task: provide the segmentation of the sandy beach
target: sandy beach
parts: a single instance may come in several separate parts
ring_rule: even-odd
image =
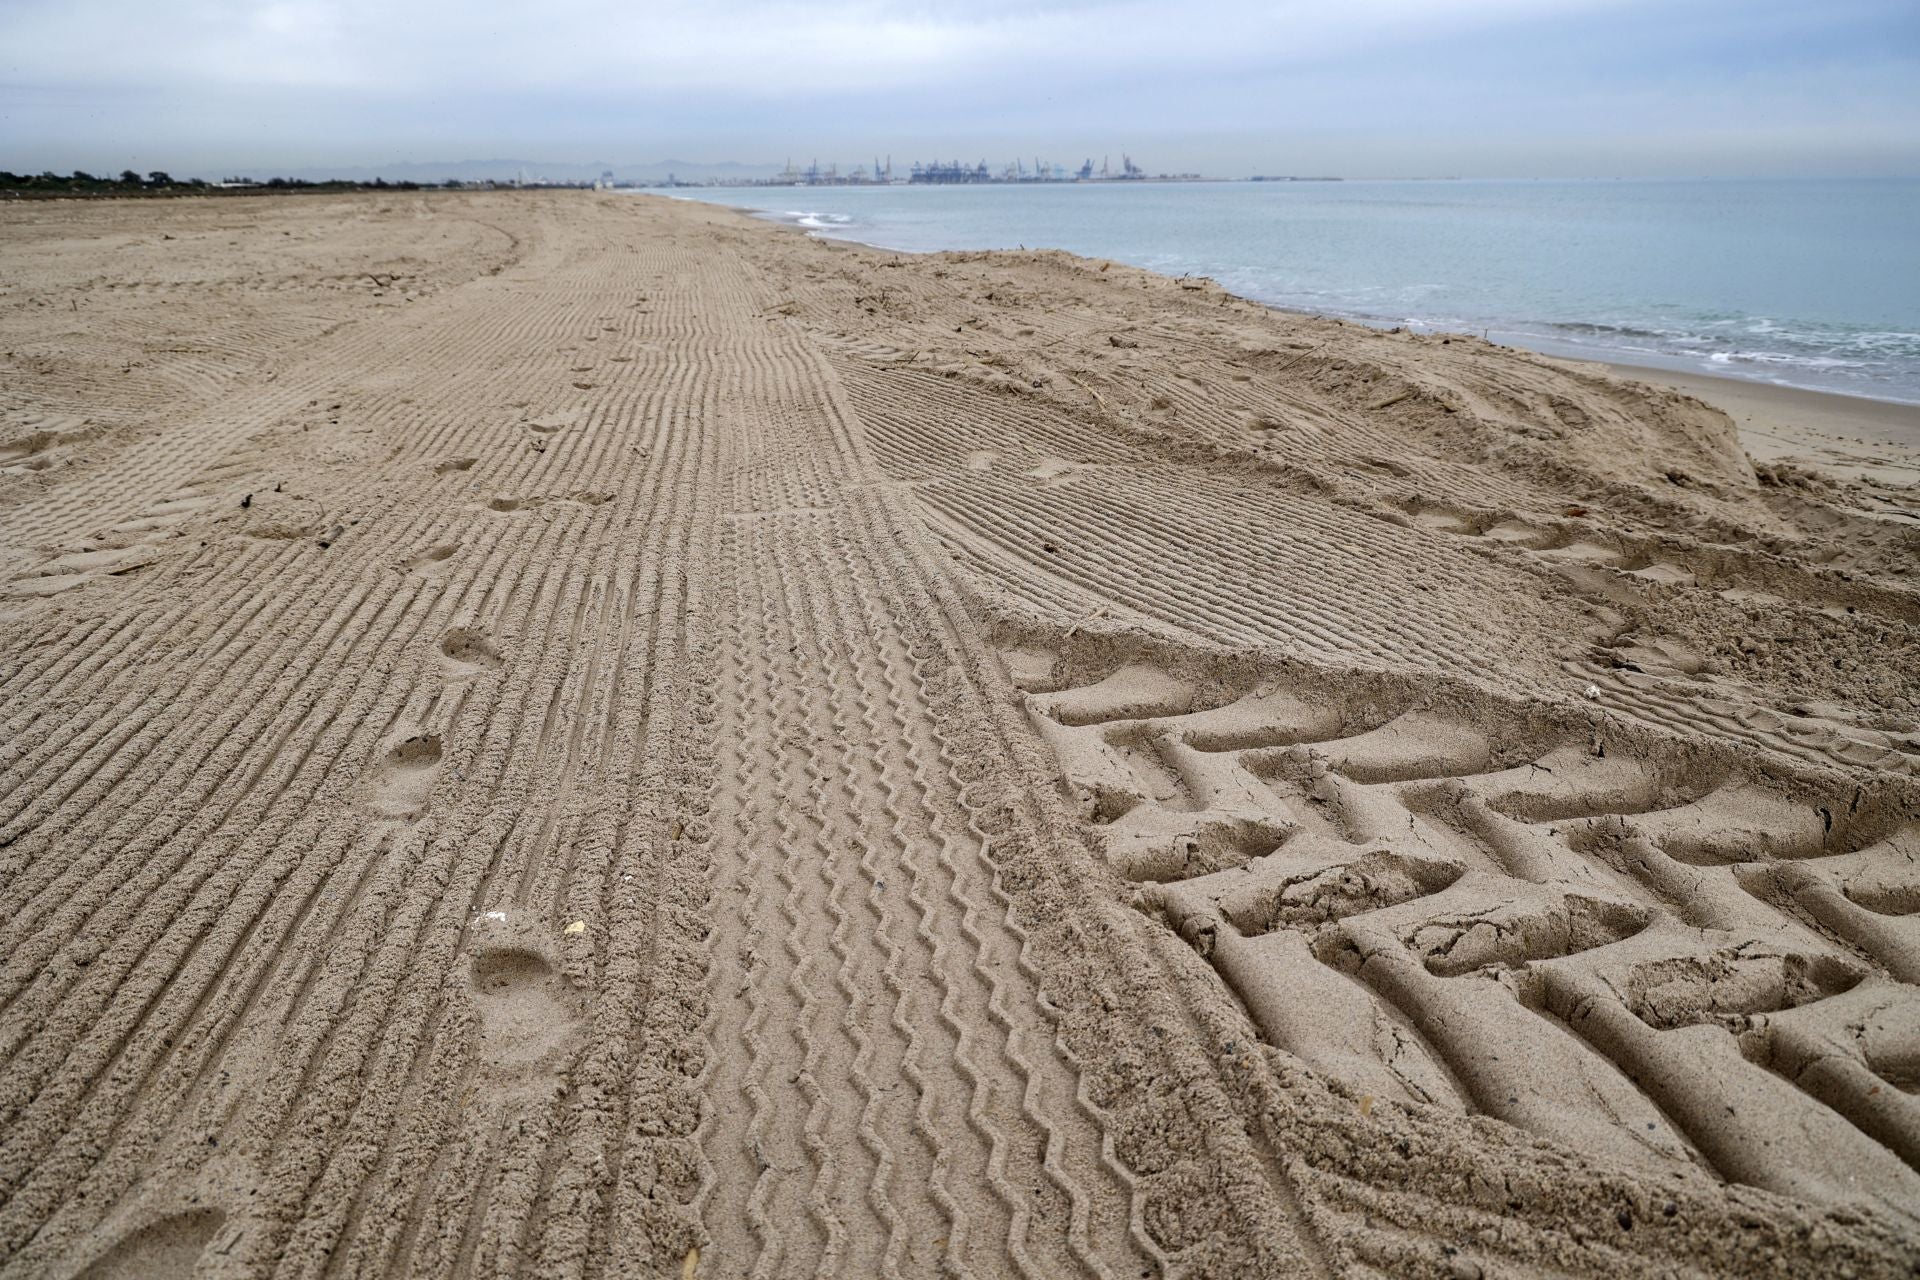
[[[1870,500],[1891,511],[1914,511],[1913,489],[1920,481],[1920,405],[1886,402],[1728,378],[1618,365],[1607,367],[1620,376],[1667,386],[1699,398],[1727,413],[1739,429],[1742,447],[1755,460],[1768,463],[1783,461],[1810,466],[1858,483]]]
[[[818,240],[716,206],[580,191],[0,203],[0,1276],[1333,1276],[1912,1275],[1920,1241],[1920,409],[1533,356],[1468,337],[1387,332],[1270,311],[1212,285],[1050,251],[910,256]]]

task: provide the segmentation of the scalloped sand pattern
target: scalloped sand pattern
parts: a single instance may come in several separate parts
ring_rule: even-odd
[[[0,210],[0,717],[0,1276],[1343,1276],[1910,1273],[1920,1258],[1920,642],[1919,539],[1838,484],[1748,462],[1726,417],[1686,397],[1465,339],[1418,338],[1269,313],[1209,286],[1049,253],[904,256],[822,243],[717,208],[578,192],[14,204]]]

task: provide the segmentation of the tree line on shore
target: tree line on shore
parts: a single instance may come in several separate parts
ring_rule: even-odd
[[[245,177],[234,177],[214,184],[200,178],[176,179],[164,171],[156,170],[143,175],[129,169],[116,176],[99,176],[77,169],[67,176],[48,171],[37,174],[18,174],[0,169],[0,193],[19,196],[103,196],[197,194],[255,191],[357,191],[362,190],[411,191],[436,188],[457,189],[470,185],[453,178],[437,184],[406,181],[389,182],[378,178],[368,182],[335,179],[319,181],[280,177],[259,181]]]

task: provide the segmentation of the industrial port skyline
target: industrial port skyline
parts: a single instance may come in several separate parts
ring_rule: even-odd
[[[749,185],[782,186],[955,185],[1002,183],[1068,183],[1075,182],[1204,180],[1198,172],[1150,173],[1123,152],[1117,168],[1111,162],[1111,156],[1102,156],[1097,166],[1091,155],[1074,167],[1039,157],[1017,157],[996,169],[984,158],[970,164],[957,159],[911,162],[904,174],[897,173],[891,156],[874,158],[871,168],[861,163],[842,173],[836,160],[823,166],[816,158],[802,169],[789,159],[779,174],[754,181]]]

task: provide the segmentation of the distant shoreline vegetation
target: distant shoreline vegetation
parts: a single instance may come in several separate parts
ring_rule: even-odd
[[[38,174],[18,174],[0,169],[0,198],[117,198],[329,192],[457,190],[482,190],[528,188],[585,188],[594,184],[583,182],[526,183],[452,179],[436,182],[331,179],[319,181],[279,177],[262,180],[239,176],[212,182],[200,178],[176,179],[161,170],[143,175],[127,169],[117,176],[97,176],[79,169],[65,176],[49,171]]]
[[[877,181],[864,176],[864,170],[845,177],[832,170],[817,174],[793,170],[775,177],[679,179],[672,175],[652,180],[615,180],[608,171],[597,179],[493,178],[414,180],[273,177],[266,179],[238,176],[212,181],[202,178],[175,178],[161,169],[142,174],[124,169],[118,176],[96,175],[80,169],[64,175],[48,170],[33,175],[0,170],[0,200],[44,198],[119,198],[454,190],[569,189],[656,189],[948,185],[945,177],[921,175],[918,165],[912,181],[888,177]],[[1060,178],[1029,176],[989,175],[983,162],[965,181],[988,185],[1033,185],[1038,183],[1120,185],[1184,182],[1324,183],[1344,181],[1335,176],[1256,175],[1246,178],[1209,178],[1193,173],[1150,175],[1136,169],[1121,177],[1089,176],[1083,173]]]

